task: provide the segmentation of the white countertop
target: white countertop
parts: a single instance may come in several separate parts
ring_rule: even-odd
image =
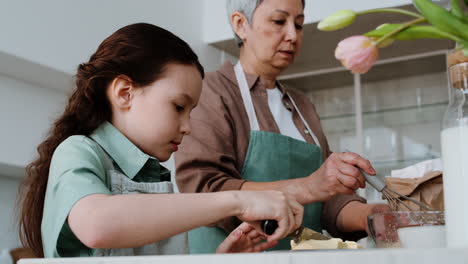
[[[443,264],[468,263],[468,249],[452,249],[443,248],[439,249],[373,249],[351,250],[334,250],[291,252],[293,251],[281,251],[261,253],[245,254],[224,254],[190,255],[154,256],[130,257],[112,257],[90,258],[36,259],[22,259],[19,264],[103,264],[129,263],[142,264],[184,264],[188,263],[203,264],[213,264],[217,263],[228,264],[255,264],[259,263],[276,264],[284,263],[293,264],[313,264],[337,263],[350,264],[395,264],[404,263],[417,264],[421,263],[428,264]]]

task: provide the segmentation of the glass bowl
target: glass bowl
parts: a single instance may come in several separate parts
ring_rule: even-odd
[[[442,248],[446,247],[445,230],[445,216],[443,211],[395,211],[375,214],[368,216],[368,225],[371,236],[377,248]]]

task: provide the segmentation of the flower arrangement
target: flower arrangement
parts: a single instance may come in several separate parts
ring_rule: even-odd
[[[343,66],[355,73],[363,74],[370,70],[378,58],[379,52],[379,48],[383,48],[390,45],[395,41],[413,40],[426,38],[433,39],[449,39],[455,41],[457,50],[463,50],[464,56],[468,56],[468,0],[451,0],[451,9],[447,10],[429,0],[412,0],[419,13],[396,8],[386,8],[367,10],[360,12],[355,12],[351,10],[341,10],[322,20],[318,25],[318,29],[324,31],[333,31],[346,27],[354,22],[357,16],[372,13],[387,12],[403,14],[414,18],[404,23],[396,24],[383,24],[371,31],[359,36],[351,36],[339,42],[335,51],[335,55],[336,59],[340,60]]]

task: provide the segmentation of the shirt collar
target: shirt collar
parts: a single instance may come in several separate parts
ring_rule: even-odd
[[[224,76],[232,82],[237,86],[239,86],[237,80],[235,73],[234,66],[231,62],[227,61],[219,68],[218,72]],[[259,86],[263,86],[264,87],[261,77],[258,75],[245,73],[246,78],[249,89],[250,90],[251,90],[255,87]],[[278,87],[283,94],[288,90],[277,81],[276,82],[276,87]]]
[[[94,131],[90,137],[98,143],[117,164],[122,171],[131,179],[133,179],[149,160],[154,160],[160,167],[159,161],[155,158],[148,155],[143,152],[126,137],[115,127],[110,123],[106,121]]]

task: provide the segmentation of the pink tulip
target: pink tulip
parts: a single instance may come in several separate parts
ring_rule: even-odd
[[[378,49],[371,39],[365,36],[351,36],[341,41],[338,45],[335,51],[335,55],[336,59],[340,60],[343,66],[352,71],[352,73],[358,73],[363,74],[369,71],[378,58]]]

